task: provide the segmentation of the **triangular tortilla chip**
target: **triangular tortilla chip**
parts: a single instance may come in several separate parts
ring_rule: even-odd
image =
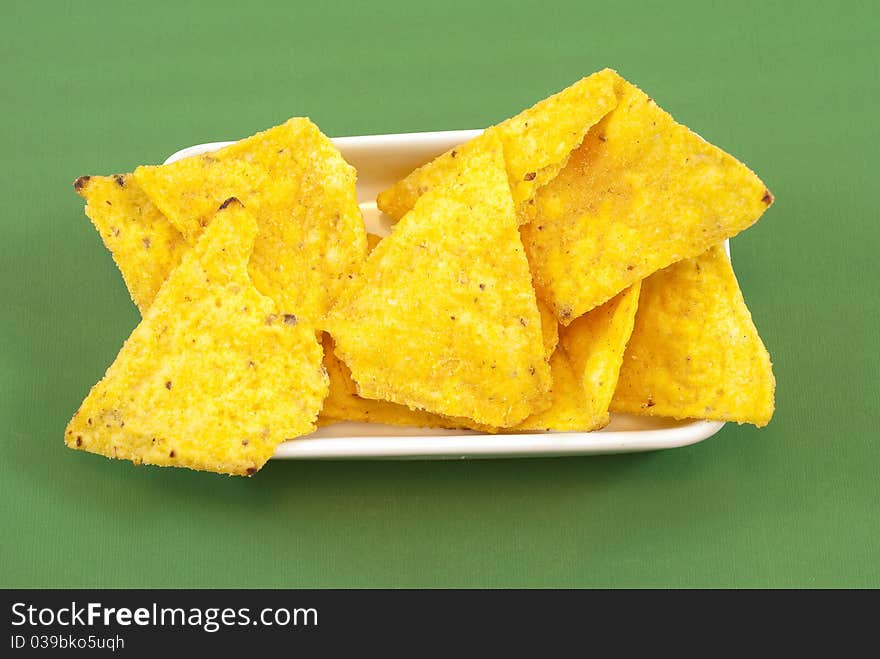
[[[380,423],[391,425],[427,428],[466,428],[494,433],[501,429],[486,426],[460,417],[447,417],[419,410],[413,410],[403,405],[383,400],[376,400],[360,397],[348,367],[335,356],[335,346],[330,335],[325,333],[323,341],[324,347],[324,364],[329,377],[329,393],[324,402],[320,418],[326,422],[350,421]],[[539,300],[537,304],[540,314],[545,355],[548,361],[556,348],[558,341],[558,322],[552,311]],[[382,237],[368,232],[367,237],[370,252],[381,242]],[[551,372],[554,367],[551,361]]]
[[[503,145],[507,172],[515,206],[519,208],[533,197],[537,189],[551,180],[564,165],[570,154],[582,141],[587,131],[617,104],[614,88],[616,74],[608,68],[581,80],[562,91],[545,99],[514,117],[486,130],[483,135],[459,147],[452,149],[411,173],[404,179],[378,196],[377,202],[379,209],[396,220],[412,209],[419,197],[434,188],[448,184],[455,177],[459,159],[467,156],[470,152],[484,148],[494,139],[500,139]]]
[[[146,196],[130,174],[110,176],[82,176],[73,183],[76,190],[87,202],[85,211],[100,235],[121,273],[132,299],[143,314],[170,273],[180,262],[184,253],[189,247],[180,233]]]
[[[773,414],[775,381],[769,356],[756,330],[723,247],[718,245],[696,258],[682,261],[656,273],[644,281],[633,333],[627,348],[611,409],[615,411],[656,416],[711,419],[766,426]]]
[[[771,193],[750,169],[676,122],[640,90],[620,78],[617,89],[619,104],[591,130],[556,178],[538,191],[529,209],[531,223],[523,227],[522,235],[532,267],[539,296],[550,304],[563,326],[655,271],[684,258],[693,257],[753,224],[773,201]]]
[[[424,196],[371,254],[357,282],[344,293],[328,318],[328,328],[336,343],[338,356],[348,365],[362,397],[387,400],[446,416],[467,417],[479,423],[498,426],[513,425],[549,403],[550,372],[544,356],[541,322],[526,258],[520,240],[499,141],[467,158],[451,185]]]
[[[199,236],[220,203],[228,197],[238,197],[257,219],[259,230],[249,268],[254,283],[260,291],[273,299],[280,310],[317,323],[351,276],[360,269],[366,254],[365,230],[355,193],[355,171],[313,123],[304,118],[294,118],[283,124],[214,152],[190,157],[167,165],[138,167],[133,175],[148,196],[191,243]]]
[[[247,263],[257,232],[257,224],[238,202],[231,200],[219,211],[197,245],[186,253],[181,264],[171,275],[101,381],[95,385],[68,426],[65,437],[66,445],[110,457],[163,466],[179,466],[239,475],[252,474],[266,462],[279,442],[311,431],[328,387],[314,328],[292,317],[278,314],[272,301],[257,292],[247,274]]]

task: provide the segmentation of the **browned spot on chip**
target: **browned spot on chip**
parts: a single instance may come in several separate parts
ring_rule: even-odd
[[[166,389],[170,390],[172,387],[172,383],[169,379],[169,381],[166,381],[165,384]]]
[[[222,210],[226,208],[232,203],[240,203],[240,201],[235,197],[229,197],[220,205],[219,210]]]
[[[526,181],[531,181],[535,179],[536,177],[536,172],[528,172],[523,176],[523,180]]]
[[[142,238],[142,243],[145,248],[148,249],[151,247],[151,242],[150,238],[146,237]]]
[[[176,457],[176,454],[174,450],[171,450],[169,454],[169,457],[172,458]]]
[[[765,192],[763,196],[761,201],[766,204],[769,205],[773,202],[774,198],[772,194],[771,194],[769,190],[765,190]]]
[[[74,182],[74,189],[78,192],[87,184],[91,177],[87,175],[85,176],[81,176],[77,178]]]
[[[82,437],[77,435],[76,444],[78,447],[82,445]]]
[[[257,469],[256,467],[248,467],[246,471],[247,473],[247,475],[253,475],[255,472],[256,474]]]
[[[117,184],[121,187],[125,187],[125,181],[122,175],[114,175],[114,179]]]
[[[292,314],[284,314],[283,321],[285,325],[292,326],[296,325],[298,321],[296,315]]]

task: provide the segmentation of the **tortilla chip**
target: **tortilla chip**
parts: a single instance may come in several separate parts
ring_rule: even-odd
[[[501,143],[495,140],[491,147],[474,153],[464,163],[452,184],[422,197],[416,206],[372,252],[355,284],[346,290],[328,317],[328,329],[336,343],[338,356],[349,366],[361,397],[386,400],[446,416],[465,417],[493,426],[513,425],[549,403],[550,372],[544,354],[540,316],[519,234],[505,171]]]
[[[273,302],[256,291],[247,274],[247,263],[257,232],[257,222],[234,200],[223,205],[199,243],[185,254],[181,265],[175,269],[101,381],[95,385],[68,426],[65,437],[67,446],[111,457],[162,466],[178,466],[238,475],[253,474],[270,458],[279,442],[311,431],[328,387],[314,328],[289,316],[277,314]]]
[[[557,320],[551,309],[538,299],[537,305],[539,310],[541,321],[543,343],[545,356],[548,361],[555,350],[559,340],[559,328]]]
[[[572,371],[577,378],[584,393],[585,403],[581,413],[599,427],[609,421],[608,410],[616,387],[625,349],[632,333],[640,292],[640,284],[637,283],[604,304],[592,310],[560,331],[560,341],[570,360]]]
[[[386,401],[366,399],[358,396],[348,367],[335,356],[333,340],[325,333],[324,338],[324,365],[329,377],[329,393],[323,404],[321,417],[349,421],[377,423],[401,426],[408,426],[425,428],[454,427],[452,423],[437,415],[418,410],[412,410],[402,405]]]
[[[625,354],[618,384],[611,405],[613,411],[655,416],[710,419],[766,426],[773,414],[775,381],[769,356],[756,330],[723,247],[718,245],[696,258],[679,262],[653,275],[644,281],[633,333]]]
[[[387,401],[367,399],[357,395],[357,388],[346,365],[336,357],[334,343],[329,334],[324,333],[323,339],[324,355],[324,365],[329,377],[329,393],[324,403],[320,418],[334,418],[341,421],[354,421],[426,428],[453,427],[462,427],[444,417],[419,410],[412,410],[405,406]],[[368,250],[372,251],[383,238],[375,234],[367,233]]]
[[[435,188],[444,186],[455,178],[459,159],[489,146],[494,139],[500,139],[503,145],[507,172],[515,206],[518,210],[534,196],[537,189],[553,179],[566,162],[570,154],[582,141],[588,129],[614,108],[617,102],[614,87],[617,76],[612,70],[606,69],[585,78],[517,115],[485,131],[483,135],[461,146],[450,150],[415,171],[389,189],[379,194],[377,201],[378,208],[396,220],[412,209],[418,197]]]
[[[357,395],[357,387],[351,376],[350,370],[335,354],[335,345],[329,334],[324,333],[323,341],[324,353],[324,365],[329,377],[329,392],[318,420],[325,419],[336,421],[351,421],[426,428],[468,428],[474,422],[464,419],[453,419],[420,410],[413,410],[403,405],[387,401],[364,398]],[[383,238],[375,234],[367,233],[368,251],[373,250]],[[544,308],[556,327],[556,320],[549,308]],[[544,310],[542,310],[542,328],[544,319]],[[549,339],[545,332],[545,342]]]
[[[640,90],[620,78],[618,86],[619,105],[594,127],[557,177],[538,192],[528,210],[531,223],[523,227],[522,234],[532,268],[539,297],[548,302],[563,325],[611,298],[623,289],[674,262],[694,256],[753,224],[773,201],[771,193],[750,169],[676,122]]]
[[[272,298],[279,310],[318,322],[350,277],[360,269],[366,254],[365,230],[355,193],[355,171],[313,123],[304,118],[294,118],[283,124],[214,152],[191,157],[167,165],[138,167],[133,175],[148,196],[190,242],[196,240],[221,202],[230,197],[238,197],[257,219],[259,231],[250,262],[249,272],[258,290]]]
[[[129,173],[110,177],[98,176],[82,176],[73,183],[76,190],[87,202],[85,210],[113,258],[122,275],[132,300],[143,314],[170,273],[180,262],[184,253],[189,247],[179,232],[148,199]]]

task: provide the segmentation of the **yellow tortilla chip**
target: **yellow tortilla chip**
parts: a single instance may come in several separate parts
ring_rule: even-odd
[[[334,146],[308,118],[294,118],[283,124],[214,152],[190,157],[170,164],[137,168],[134,176],[147,195],[191,243],[197,239],[220,203],[230,197],[238,197],[258,221],[259,231],[248,270],[258,290],[272,298],[280,310],[317,322],[348,281],[360,268],[366,256],[365,230],[355,193],[356,173]]]
[[[312,326],[279,313],[270,299],[258,293],[247,276],[247,263],[257,232],[257,224],[238,202],[231,200],[217,214],[197,246],[186,253],[180,266],[175,269],[103,378],[89,394],[66,429],[65,440],[69,447],[140,463],[184,467],[239,475],[252,474],[262,466],[282,441],[311,431],[328,387],[321,362],[321,349]]]
[[[682,261],[656,273],[644,281],[633,333],[627,348],[611,407],[613,411],[656,416],[711,419],[766,426],[773,414],[775,381],[769,356],[756,330],[723,247],[719,245],[695,258]]]
[[[319,418],[332,419],[336,421],[352,421],[427,428],[447,427],[452,428],[461,426],[444,417],[419,410],[412,410],[405,406],[387,401],[363,398],[357,395],[357,388],[346,365],[336,357],[334,343],[329,334],[324,333],[323,339],[324,355],[324,365],[329,377],[329,391]],[[368,250],[372,251],[383,238],[375,234],[367,233]]]
[[[538,192],[528,210],[530,222],[521,230],[540,297],[550,304],[563,326],[655,271],[677,261],[694,256],[753,224],[773,201],[771,193],[750,169],[676,122],[640,90],[620,78],[618,85],[619,102],[614,110],[592,128],[557,177]]]
[[[538,299],[538,305],[541,321],[543,343],[545,356],[548,361],[556,348],[559,340],[559,328],[557,320],[551,309],[545,304]]]
[[[328,329],[336,343],[338,356],[349,366],[361,397],[386,400],[447,416],[471,418],[478,423],[499,426],[513,425],[549,403],[550,370],[544,357],[541,322],[525,254],[522,247],[505,171],[501,144],[495,140],[491,147],[471,154],[450,186],[425,195],[371,254],[353,286],[346,290],[328,317]]]
[[[170,273],[180,262],[184,253],[189,247],[179,232],[145,195],[129,173],[110,177],[98,176],[82,176],[73,183],[76,190],[87,202],[85,210],[113,258],[122,275],[132,299],[143,314]]]
[[[640,292],[640,284],[637,283],[604,304],[592,310],[560,331],[560,342],[567,354],[574,374],[577,378],[584,393],[585,404],[581,412],[596,424],[606,425],[609,419],[608,411],[617,382],[625,349],[632,333]]]
[[[500,139],[503,145],[507,172],[515,206],[519,208],[533,198],[536,190],[554,178],[567,160],[570,154],[582,141],[588,129],[614,108],[617,102],[614,87],[617,76],[611,69],[605,69],[581,80],[562,91],[545,99],[514,117],[486,130],[484,134],[468,143],[450,150],[413,172],[391,188],[379,194],[377,204],[382,211],[396,220],[412,209],[419,197],[432,189],[445,185],[455,178],[459,160],[473,152],[487,147],[495,139]]]
[[[401,426],[408,426],[425,428],[454,427],[454,424],[437,415],[418,410],[411,410],[405,406],[386,401],[366,399],[357,395],[348,367],[336,357],[332,338],[324,334],[324,365],[329,377],[329,393],[323,404],[321,417],[339,420],[378,423]]]

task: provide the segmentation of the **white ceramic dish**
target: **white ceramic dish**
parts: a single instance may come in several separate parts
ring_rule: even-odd
[[[274,458],[325,459],[451,459],[491,457],[551,456],[632,452],[681,447],[699,442],[717,433],[724,424],[710,421],[687,421],[613,414],[611,422],[604,430],[588,433],[570,432],[516,433],[489,435],[469,431],[420,429],[347,422],[324,427],[310,435],[285,442],[277,448]],[[387,235],[390,225],[376,207],[375,199],[378,193],[435,156],[478,135],[480,130],[453,131],[346,137],[333,140],[344,156],[358,171],[357,195],[368,229],[380,235]],[[218,149],[231,142],[215,142],[188,147],[170,156],[166,162]]]

